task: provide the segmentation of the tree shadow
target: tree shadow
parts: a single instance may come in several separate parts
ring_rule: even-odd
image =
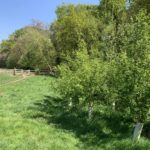
[[[38,118],[42,118],[46,120],[48,124],[55,124],[56,127],[63,129],[68,130],[72,132],[83,142],[86,147],[93,145],[93,146],[98,145],[106,144],[115,139],[115,140],[119,140],[125,138],[126,138],[126,134],[128,137],[129,129],[130,131],[128,124],[125,124],[123,118],[120,117],[120,115],[110,113],[107,115],[103,113],[97,112],[99,111],[95,112],[94,111],[93,118],[90,123],[87,118],[87,112],[83,109],[78,109],[75,107],[69,108],[67,102],[57,97],[45,96],[44,100],[40,102],[34,104],[34,107],[38,112],[31,117]]]

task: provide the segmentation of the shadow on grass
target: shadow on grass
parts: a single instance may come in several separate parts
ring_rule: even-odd
[[[124,119],[120,117],[120,115],[109,113],[107,115],[103,113],[98,112],[94,112],[93,117],[93,118],[90,123],[87,118],[87,112],[81,109],[78,109],[74,108],[68,109],[67,103],[61,99],[48,96],[46,96],[44,100],[38,103],[35,103],[35,108],[33,109],[37,109],[39,113],[35,114],[31,117],[38,118],[43,118],[47,120],[48,124],[52,123],[53,124],[54,124],[59,128],[71,131],[72,132],[81,140],[86,147],[91,146],[100,145],[109,143],[114,140],[118,140],[126,138],[126,137],[130,135],[127,133],[131,132],[129,130],[128,124],[123,123],[130,121],[128,120],[122,120]]]

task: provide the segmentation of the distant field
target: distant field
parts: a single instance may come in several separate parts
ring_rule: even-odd
[[[21,81],[8,85],[0,87],[0,150],[150,150],[150,143],[148,140],[142,139],[137,143],[132,142],[128,133],[128,130],[113,119],[111,120],[102,116],[99,117],[99,122],[96,124],[92,124],[88,126],[82,118],[82,114],[78,119],[75,114],[71,114],[66,112],[63,115],[63,107],[58,100],[52,98],[56,97],[56,94],[52,87],[51,82],[56,80],[54,78],[42,76],[33,76]],[[8,75],[0,74],[0,79],[1,83],[3,83],[17,79],[19,77],[13,77]]]

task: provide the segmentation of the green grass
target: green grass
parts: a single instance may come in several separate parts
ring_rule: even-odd
[[[22,77],[20,76],[15,76],[4,73],[0,73],[0,85],[3,85],[4,84],[18,79]]]
[[[135,143],[130,139],[130,129],[127,125],[122,123],[122,118],[116,115],[111,116],[109,113],[106,117],[103,113],[95,112],[94,120],[89,124],[86,119],[87,115],[85,111],[73,110],[65,110],[64,108],[65,106],[62,100],[57,98],[56,94],[51,85],[51,81],[54,80],[53,78],[41,76],[35,76],[13,84],[7,85],[0,87],[0,108],[0,150],[150,150],[150,144],[149,140],[142,138],[139,142]],[[0,80],[7,81],[7,79],[13,81],[12,77],[6,75],[6,78],[3,74],[4,77],[0,76]]]
[[[8,85],[0,88],[0,90],[3,94],[0,97],[0,150],[56,150],[60,150],[60,149],[64,150],[68,149],[70,150],[74,150],[78,149],[79,141],[74,134],[57,128],[53,125],[46,124],[46,120],[34,119],[30,118],[30,114],[31,115],[38,113],[31,110],[30,107],[34,106],[34,103],[43,100],[45,95],[54,94],[51,93],[50,84],[51,78],[45,77],[36,77],[32,77],[30,78],[12,85]]]

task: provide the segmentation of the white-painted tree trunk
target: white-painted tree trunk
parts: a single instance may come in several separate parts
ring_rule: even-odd
[[[88,120],[90,121],[92,119],[93,109],[93,102],[89,102],[88,109]]]
[[[72,98],[70,98],[68,106],[71,108],[73,105]]]
[[[112,110],[115,111],[116,103],[114,101],[112,104]]]
[[[137,123],[134,129],[133,136],[133,140],[137,140],[135,141],[139,140],[141,135],[144,124],[142,123]]]
[[[69,102],[69,107],[72,107],[73,103],[72,105],[72,101]]]

